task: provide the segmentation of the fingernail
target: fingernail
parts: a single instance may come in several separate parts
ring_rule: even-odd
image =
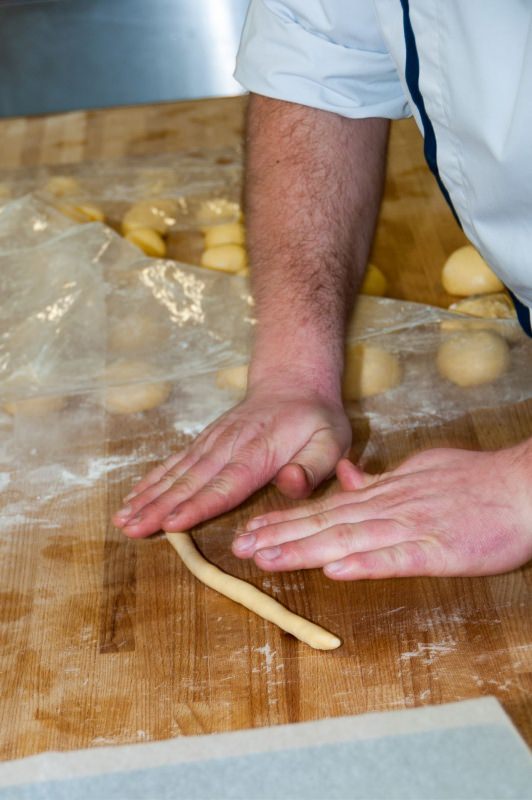
[[[233,549],[238,552],[246,552],[252,549],[256,542],[256,536],[252,534],[248,535],[241,535],[236,538],[233,543]]]
[[[127,525],[124,527],[130,527],[136,525],[142,521],[142,515],[137,515],[130,520],[129,519]]]
[[[136,494],[135,492],[131,492],[123,498],[123,502],[126,503],[127,503],[136,496]]]
[[[257,529],[263,526],[265,521],[264,519],[259,517],[260,518],[255,518],[250,520],[247,524],[246,526],[246,530],[252,531]]]
[[[258,556],[259,555],[266,560],[274,560],[278,558],[281,554],[281,548],[277,546],[278,547],[267,548],[258,552]]]
[[[125,506],[117,512],[117,516],[126,518],[129,517],[133,510],[131,506]]]
[[[325,566],[324,571],[326,574],[330,573],[338,575],[347,570],[347,566],[343,562],[339,561],[340,562],[332,562]]]

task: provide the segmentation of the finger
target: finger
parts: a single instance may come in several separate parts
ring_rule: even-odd
[[[152,483],[137,494],[130,496],[128,504],[113,515],[113,523],[118,527],[123,527],[144,508],[168,491],[173,489],[177,492],[189,488],[189,495],[200,487],[194,483],[194,479],[201,474],[204,478],[204,482],[217,472],[223,462],[215,459],[217,453],[202,455],[201,450],[194,447],[188,454],[178,461],[160,477],[158,481]],[[211,462],[211,470],[207,469]],[[185,494],[181,499],[187,499]],[[166,462],[170,463],[171,459]],[[195,471],[191,472],[194,467]]]
[[[132,538],[142,537],[161,529],[163,522],[178,506],[196,493],[211,480],[220,470],[224,463],[223,453],[209,453],[198,460],[194,466],[186,472],[178,479],[169,478],[166,490],[160,491],[166,479],[161,481],[130,502],[131,515],[123,526],[124,533]]]
[[[166,472],[183,458],[183,452],[181,452],[173,455],[151,470],[139,481],[134,485],[129,493],[123,498],[123,502],[126,503],[131,499],[153,484],[159,481]]]
[[[153,469],[140,481],[135,484],[130,492],[124,499],[123,503],[128,503],[132,498],[137,496],[154,484],[160,481],[169,470],[179,467],[180,463],[184,466],[187,456],[191,456],[193,462],[198,460],[205,450],[204,446],[207,439],[215,428],[219,426],[222,418],[215,420],[206,427],[191,444],[184,448],[179,452],[167,458],[164,462]]]
[[[357,524],[368,520],[385,519],[388,515],[384,509],[380,510],[371,503],[356,503],[351,499],[350,503],[337,506],[326,511],[312,514],[308,516],[262,527],[250,534],[240,534],[234,539],[232,547],[234,554],[240,557],[247,558],[252,557],[256,551],[312,536],[317,533],[344,524]]]
[[[271,476],[265,480],[261,471],[255,470],[246,462],[231,462],[191,497],[181,504],[167,517],[162,522],[162,527],[165,531],[172,532],[189,529],[201,522],[228,511],[240,504],[253,493],[271,480]]]
[[[305,538],[257,551],[254,556],[255,563],[264,570],[277,571],[304,569],[323,566],[342,559],[353,553],[362,552],[370,548],[387,547],[403,541],[409,534],[404,527],[392,520],[378,520],[373,519],[358,523],[342,523]]]
[[[324,513],[338,506],[345,505],[353,502],[353,497],[345,493],[336,492],[330,496],[291,508],[277,511],[269,512],[260,516],[251,518],[248,522],[242,535],[256,531],[261,528],[268,526],[304,518],[308,518],[314,514]]]
[[[431,576],[442,576],[447,574],[446,560],[444,550],[435,543],[429,540],[414,540],[387,547],[366,552],[353,553],[340,560],[327,564],[323,570],[326,576],[335,580],[347,580],[378,579],[398,577]]]

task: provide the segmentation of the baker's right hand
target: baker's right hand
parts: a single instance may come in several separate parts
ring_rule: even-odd
[[[318,395],[313,389],[302,385],[278,388],[259,383],[250,391],[244,400],[207,427],[189,447],[168,459],[139,482],[125,499],[126,506],[114,515],[113,522],[127,535],[134,538],[143,537],[162,529],[169,531],[187,530],[197,524],[236,507],[258,489],[273,481],[284,495],[294,499],[305,499],[324,480],[333,475],[338,461],[347,454],[351,441],[351,428],[339,398],[335,401]]]

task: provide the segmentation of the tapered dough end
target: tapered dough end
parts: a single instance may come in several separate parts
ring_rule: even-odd
[[[315,649],[322,650],[332,650],[336,649],[342,645],[342,641],[340,638],[329,632],[321,629],[315,636],[304,641]]]

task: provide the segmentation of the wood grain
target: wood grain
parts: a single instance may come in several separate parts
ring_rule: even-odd
[[[498,697],[522,733],[532,742],[532,664],[530,656],[530,567],[492,578],[434,580],[416,579],[334,584],[315,571],[270,576],[232,557],[228,548],[234,530],[252,514],[289,505],[273,488],[260,492],[239,509],[198,528],[194,535],[206,556],[225,570],[249,580],[290,607],[343,637],[344,647],[331,653],[317,653],[194,581],[163,538],[128,542],[107,521],[134,479],[165,453],[184,444],[172,430],[162,428],[155,411],[143,415],[150,447],[141,447],[134,435],[111,435],[115,420],[105,420],[94,439],[97,453],[120,456],[136,453],[138,459],[71,496],[62,485],[48,486],[50,500],[33,517],[30,507],[24,520],[6,518],[1,537],[0,653],[0,758],[9,759],[42,751],[142,741],[444,702],[490,694]],[[174,151],[191,146],[233,145],[242,137],[244,98],[214,100],[0,121],[0,166],[8,167],[75,162]],[[438,281],[443,258],[464,241],[423,161],[421,140],[411,120],[393,124],[387,185],[372,258],[389,277],[392,296],[443,305],[449,302]],[[532,434],[532,403],[495,411],[473,412],[456,422],[371,438],[363,424],[356,430],[353,452],[369,470],[380,470],[396,464],[411,452],[434,445],[497,448]],[[13,467],[12,486],[23,486],[25,460]],[[8,486],[3,495],[6,506],[22,498]],[[81,459],[82,444],[72,444],[71,460]],[[75,524],[68,520],[67,508],[75,508]]]

